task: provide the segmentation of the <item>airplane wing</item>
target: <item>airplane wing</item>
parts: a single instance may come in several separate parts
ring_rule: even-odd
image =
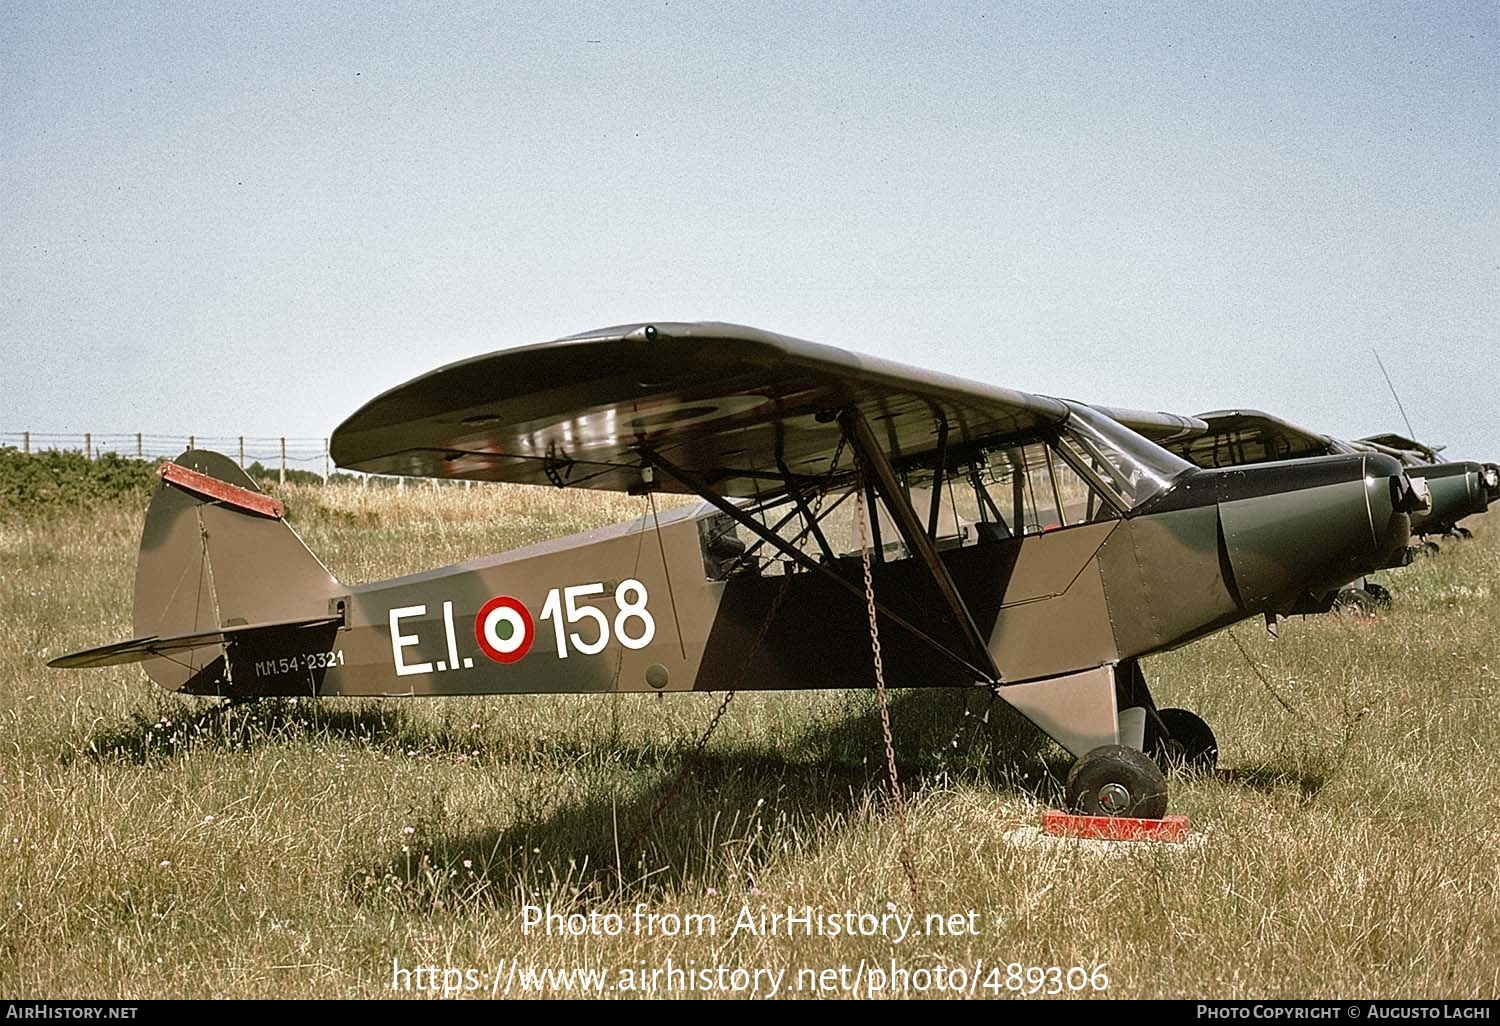
[[[1103,406],[1092,404],[1094,409],[1160,445],[1170,448],[1170,443],[1180,443],[1207,432],[1210,426],[1200,418],[1169,413]]]
[[[1393,432],[1361,437],[1356,441],[1369,443],[1393,450],[1416,453],[1429,463],[1437,463],[1438,455],[1447,447],[1443,446],[1429,446],[1410,438]]]
[[[1154,436],[1158,443],[1200,467],[1212,468],[1325,455],[1353,451],[1347,444],[1258,410],[1236,409],[1201,413],[1185,419],[1203,424],[1203,430],[1188,430],[1173,438]],[[1149,434],[1153,426],[1138,420],[1138,410],[1104,410],[1107,414],[1138,433]]]
[[[947,424],[949,447],[1026,434],[1066,419],[1067,407],[1054,399],[982,384],[754,329],[720,323],[661,323],[607,328],[562,340],[493,353],[442,367],[382,394],[351,416],[331,436],[331,455],[340,467],[373,473],[568,486],[628,492],[640,485],[643,446],[697,477],[725,497],[762,497],[779,492],[787,475],[811,477],[825,474],[841,441],[837,411],[858,403],[896,465],[937,450],[940,425]],[[667,491],[681,488],[662,475],[656,484]]]

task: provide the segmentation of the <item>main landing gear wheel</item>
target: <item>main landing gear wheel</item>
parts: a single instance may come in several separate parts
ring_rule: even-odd
[[[1212,772],[1217,765],[1218,747],[1216,737],[1206,722],[1192,711],[1179,708],[1165,708],[1157,712],[1166,731],[1165,735],[1152,724],[1148,724],[1146,750],[1164,770],[1171,769],[1207,773]]]
[[[1372,616],[1376,613],[1378,604],[1377,599],[1366,590],[1359,587],[1350,586],[1342,589],[1338,592],[1334,602],[1334,611],[1341,613],[1348,613],[1358,616]]]
[[[1378,608],[1383,609],[1392,609],[1393,603],[1391,592],[1383,586],[1373,582],[1367,582],[1364,587],[1364,591],[1371,596]]]
[[[1154,761],[1142,752],[1124,745],[1106,745],[1091,750],[1076,762],[1069,774],[1065,788],[1065,800],[1069,810],[1086,815],[1161,819],[1167,810],[1167,780]]]

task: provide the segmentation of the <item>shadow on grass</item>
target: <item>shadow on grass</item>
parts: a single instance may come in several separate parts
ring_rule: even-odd
[[[707,749],[685,774],[690,745],[644,757],[639,771],[623,779],[601,781],[588,796],[541,814],[483,831],[454,831],[447,826],[440,797],[425,820],[417,822],[401,851],[376,866],[352,868],[346,880],[356,901],[383,901],[423,912],[548,899],[556,908],[605,896],[644,898],[695,879],[751,889],[767,860],[819,844],[831,824],[842,825],[867,813],[882,819],[891,814],[883,736],[874,699],[839,723],[810,729],[793,742],[775,749],[750,745]],[[965,716],[974,692],[933,689],[901,692],[891,702],[892,743],[905,792],[956,779],[1054,802],[1071,760],[1014,712],[997,702],[983,722],[984,698]]]
[[[540,739],[517,729],[476,737],[463,722],[449,725],[378,700],[350,705],[271,699],[246,705],[189,707],[167,702],[97,729],[63,758],[152,764],[177,759],[200,747],[226,752],[338,740],[378,750],[479,755],[490,772],[504,775],[511,762],[548,761],[582,770],[583,793],[560,803],[545,793],[517,803],[523,811],[512,821],[479,831],[455,827],[438,792],[427,811],[414,813],[413,833],[384,856],[345,871],[351,897],[431,910],[473,902],[504,903],[523,895],[553,894],[555,904],[604,893],[645,895],[695,879],[750,886],[770,858],[825,843],[832,829],[885,820],[890,815],[882,730],[873,695],[850,691],[848,716],[812,725],[775,747],[753,741],[714,742],[685,774],[694,737],[667,744],[658,737],[611,745],[586,732]],[[1007,706],[969,690],[915,689],[894,693],[891,705],[894,749],[904,788],[910,793],[955,781],[1049,804],[1057,804],[1071,759]],[[1285,758],[1216,773],[1217,780],[1266,794],[1294,790],[1303,802],[1311,802],[1337,772],[1326,760],[1288,751]]]
[[[1217,780],[1234,786],[1246,788],[1267,795],[1293,790],[1297,792],[1303,804],[1311,803],[1335,775],[1329,771],[1269,764],[1259,764],[1250,766],[1216,770],[1214,776]]]

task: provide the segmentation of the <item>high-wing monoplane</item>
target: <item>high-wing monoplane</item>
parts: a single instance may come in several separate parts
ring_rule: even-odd
[[[1418,536],[1452,534],[1463,518],[1484,512],[1489,503],[1500,497],[1500,469],[1473,461],[1437,462],[1439,451],[1397,435],[1380,435],[1349,441],[1323,434],[1258,410],[1240,409],[1202,413],[1192,417],[1176,417],[1180,425],[1172,423],[1172,415],[1099,407],[1125,425],[1149,435],[1165,447],[1202,468],[1224,468],[1360,452],[1380,452],[1401,461],[1410,479],[1424,482],[1431,497],[1431,508],[1412,515],[1412,532]]]
[[[450,364],[386,392],[349,417],[331,438],[337,464],[364,472],[639,493],[650,510],[628,523],[391,581],[345,586],[300,543],[276,502],[224,455],[193,450],[162,466],[137,560],[134,639],[53,660],[72,668],[138,660],[165,689],[206,696],[411,696],[867,688],[882,671],[893,686],[989,689],[1075,756],[1065,796],[1081,812],[1154,817],[1165,813],[1167,780],[1149,752],[1211,766],[1218,748],[1211,729],[1191,711],[1157,707],[1138,661],[1373,570],[1402,564],[1420,497],[1394,457],[1358,451],[1304,461],[1204,470],[1085,405],[937,374],[749,328],[720,324],[655,323],[612,328]],[[702,502],[656,511],[655,492],[696,496]],[[1142,426],[1169,435],[1186,421],[1147,415]]]

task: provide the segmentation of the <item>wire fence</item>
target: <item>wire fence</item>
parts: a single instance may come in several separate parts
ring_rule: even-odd
[[[12,448],[27,454],[48,451],[75,451],[92,460],[109,453],[128,458],[148,460],[170,459],[189,449],[212,449],[235,459],[243,469],[258,463],[263,471],[278,474],[284,483],[288,471],[306,471],[328,481],[334,474],[326,438],[271,436],[211,436],[134,433],[69,433],[17,432],[0,432],[0,447]]]

